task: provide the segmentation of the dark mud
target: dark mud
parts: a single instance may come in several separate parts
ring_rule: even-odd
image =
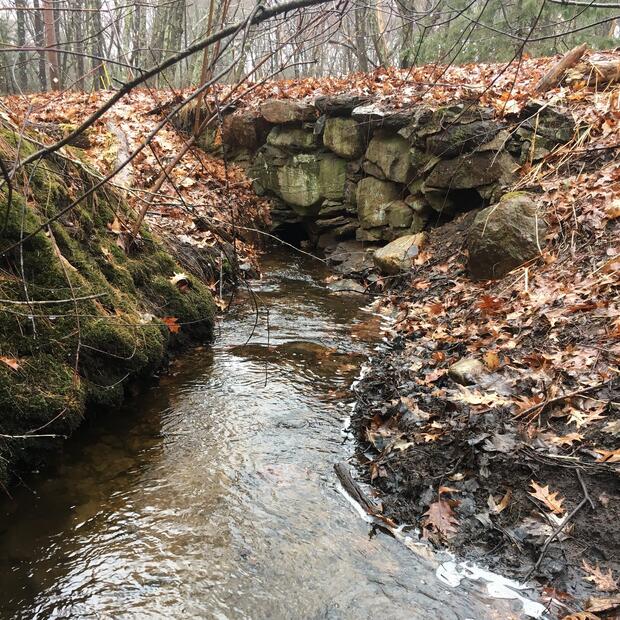
[[[617,403],[620,399],[620,382],[616,380],[588,393],[588,401],[601,404],[601,419],[588,427],[587,436],[575,446],[554,450],[538,438],[540,433],[558,436],[566,433],[565,421],[554,417],[552,408],[540,417],[535,428],[516,419],[510,407],[491,404],[483,408],[445,396],[460,388],[448,374],[437,373],[430,382],[423,379],[436,371],[437,352],[444,345],[428,341],[415,332],[395,336],[375,354],[362,380],[356,386],[357,399],[353,422],[366,481],[376,485],[386,517],[420,530],[419,537],[438,547],[446,546],[462,559],[466,559],[521,581],[533,580],[544,587],[540,600],[544,603],[555,597],[550,617],[563,617],[601,599],[611,599],[597,617],[617,617],[619,600],[612,587],[606,593],[584,567],[584,561],[595,567],[599,563],[617,579],[620,569],[620,538],[618,534],[620,487],[618,464],[595,461],[593,451],[609,433],[603,428],[620,417]],[[546,483],[563,499],[569,521],[549,544],[548,539],[560,526],[530,493],[532,480]],[[436,261],[459,254],[469,215],[437,230],[433,246],[443,248]],[[507,398],[528,392],[527,379],[511,380],[509,368],[496,371],[469,389],[484,394],[488,381],[505,388]],[[454,532],[435,531],[428,523],[428,507],[441,500],[454,518]],[[407,299],[430,294],[428,290],[416,291],[405,278],[392,284],[392,293]],[[431,290],[440,296],[455,274],[431,277]],[[455,342],[448,354],[457,358],[468,354],[464,342]],[[533,349],[536,343],[525,341],[525,346]]]

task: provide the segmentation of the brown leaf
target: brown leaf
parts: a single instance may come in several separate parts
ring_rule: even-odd
[[[178,333],[181,327],[178,323],[178,317],[164,317],[160,320],[169,328],[170,333]]]
[[[583,559],[582,564],[583,569],[589,574],[585,579],[595,584],[597,590],[607,592],[615,591],[618,587],[618,581],[613,576],[611,568],[605,574],[598,565],[594,566]]]
[[[456,533],[459,522],[455,517],[449,502],[441,499],[430,505],[428,510],[424,514],[423,527],[425,531],[430,530],[435,533],[441,538],[448,539]]]
[[[489,495],[488,501],[488,505],[491,512],[495,514],[498,514],[505,510],[509,504],[512,497],[512,490],[508,488],[501,500],[497,504],[493,495]]]
[[[564,513],[565,509],[562,507],[563,499],[558,498],[558,492],[551,492],[548,485],[543,487],[532,480],[530,483],[534,491],[530,491],[530,495],[538,499],[548,508],[554,513],[560,515]]]
[[[581,441],[583,439],[583,435],[579,433],[575,432],[562,436],[553,436],[548,438],[548,441],[553,444],[563,447],[564,446],[571,446],[575,442]]]
[[[589,598],[586,605],[586,609],[591,612],[603,612],[614,611],[620,607],[620,596],[615,596],[611,597],[593,597]]]
[[[608,451],[609,450],[596,449],[594,451],[599,455],[596,462],[606,462],[611,463],[620,462],[620,449]]]
[[[597,616],[593,613],[589,612],[577,612],[563,617],[562,620],[600,620],[599,616]]]
[[[494,351],[487,351],[483,356],[483,361],[489,370],[493,371],[497,370],[500,366],[500,360],[498,354]]]
[[[17,359],[3,356],[0,356],[0,361],[8,366],[12,369],[16,371],[20,369],[20,365]]]

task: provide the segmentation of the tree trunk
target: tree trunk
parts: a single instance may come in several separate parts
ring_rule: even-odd
[[[104,44],[102,28],[101,11],[101,0],[91,0],[91,4],[90,8],[94,9],[91,19],[91,31],[89,34],[91,41],[91,53],[93,56],[104,57]],[[93,89],[99,89],[106,86],[105,75],[105,69],[103,61],[96,58],[92,58],[91,63],[91,67],[93,75]]]
[[[25,0],[15,0],[16,15],[17,23],[17,44],[19,48],[24,48],[26,44],[25,11],[20,9],[26,9],[26,4]],[[18,65],[17,68],[17,79],[19,88],[26,91],[28,87],[27,62],[27,56],[25,52],[19,51],[17,58]]]
[[[368,62],[366,41],[367,39],[365,7],[360,5],[354,9],[355,29],[356,52],[358,63],[358,69],[363,72],[368,72],[369,68]]]
[[[34,20],[35,40],[37,47],[41,50],[45,45],[44,29],[42,12],[39,9],[39,0],[34,0],[33,4],[35,9],[34,14]],[[41,89],[45,92],[47,89],[46,68],[45,53],[44,51],[39,51],[38,75]]]
[[[45,47],[49,48],[47,54],[50,82],[52,90],[59,90],[61,86],[60,81],[58,55],[56,49],[57,43],[54,22],[54,12],[52,0],[42,0],[45,43]]]

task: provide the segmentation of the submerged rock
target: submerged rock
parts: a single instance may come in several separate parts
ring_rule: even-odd
[[[499,279],[513,269],[538,255],[543,247],[546,228],[545,222],[538,214],[536,205],[531,196],[521,192],[511,192],[503,196],[499,203],[484,209],[478,213],[468,233],[467,246],[469,255],[468,262],[469,273],[473,279]]]
[[[418,255],[419,249],[423,244],[425,239],[424,232],[412,235],[407,235],[399,238],[391,242],[382,248],[375,251],[373,258],[375,264],[384,274],[396,274],[411,268],[411,259]]]

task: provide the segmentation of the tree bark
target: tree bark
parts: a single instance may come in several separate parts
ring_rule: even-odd
[[[586,43],[574,48],[565,54],[538,82],[535,87],[535,92],[545,92],[558,84],[566,70],[574,66],[580,59],[588,48]]]
[[[42,0],[45,44],[48,49],[47,54],[50,82],[52,90],[59,90],[61,87],[59,71],[59,67],[58,54],[56,50],[57,42],[54,21],[54,12],[52,0]]]
[[[39,0],[34,0],[33,4],[35,9],[34,16],[35,41],[40,50],[44,49],[45,41],[43,19],[42,13],[40,10]],[[39,51],[38,73],[41,89],[45,92],[47,89],[46,66],[45,51]]]
[[[17,46],[23,49],[26,45],[25,12],[24,10],[19,10],[27,8],[25,0],[15,0],[15,6],[17,14],[16,16],[17,22]],[[18,64],[17,69],[17,79],[19,88],[23,90],[28,90],[27,57],[26,52],[20,51],[17,56],[17,60]]]

